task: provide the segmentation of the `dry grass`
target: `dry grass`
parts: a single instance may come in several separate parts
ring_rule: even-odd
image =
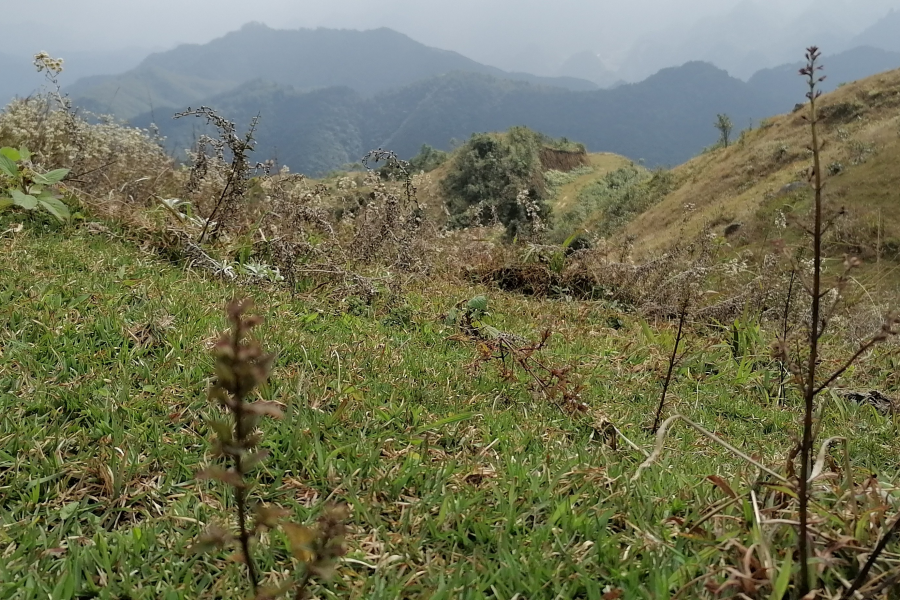
[[[707,224],[715,224],[720,233],[731,223],[743,222],[741,242],[752,247],[776,236],[773,216],[785,204],[805,205],[795,200],[798,195],[809,198],[805,184],[792,192],[781,190],[790,183],[806,181],[801,171],[808,166],[808,134],[802,111],[770,118],[756,129],[746,132],[729,147],[703,154],[675,169],[676,189],[662,201],[630,223],[620,235],[635,236],[635,257],[652,256],[685,236],[697,235]],[[825,147],[823,154],[823,165],[842,164],[843,172],[829,179],[826,198],[833,205],[843,205],[850,209],[851,228],[878,221],[879,211],[883,222],[883,243],[889,251],[900,239],[900,205],[896,202],[900,185],[900,173],[895,166],[900,156],[900,69],[847,85],[822,98],[823,110],[830,115],[824,122]],[[802,88],[798,77],[798,102],[802,97]],[[693,210],[685,211],[685,205],[693,205]]]

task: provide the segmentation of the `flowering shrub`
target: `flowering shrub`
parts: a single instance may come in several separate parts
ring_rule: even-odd
[[[108,116],[99,116],[74,110],[68,97],[62,93],[58,78],[63,69],[63,62],[41,51],[34,59],[35,68],[46,75],[50,89],[34,97],[15,100],[0,113],[0,145],[16,148],[30,148],[30,161],[40,169],[66,168],[70,171],[68,183],[87,196],[110,198],[111,192],[116,199],[145,202],[165,187],[171,187],[174,163],[161,146],[161,139],[151,131],[125,126]]]
[[[101,117],[92,122],[63,110],[56,99],[48,94],[35,97],[15,100],[0,115],[0,143],[10,146],[31,148],[31,162],[44,168],[59,167],[69,168],[78,187],[96,197],[116,191],[129,200],[146,201],[172,171],[173,162],[149,131],[122,125],[113,121],[111,117]]]

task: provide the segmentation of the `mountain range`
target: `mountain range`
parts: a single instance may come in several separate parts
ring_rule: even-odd
[[[391,30],[276,30],[254,23],[204,45],[185,45],[146,57],[137,67],[119,75],[86,77],[66,89],[77,105],[96,113],[111,113],[140,127],[158,126],[170,151],[181,156],[205,130],[203,122],[189,119],[173,120],[169,116],[189,106],[210,105],[241,126],[259,114],[256,160],[276,159],[294,170],[316,175],[357,162],[366,151],[383,146],[408,159],[425,143],[444,150],[475,132],[500,130],[522,124],[554,137],[565,137],[586,144],[590,150],[616,152],[651,165],[678,165],[717,140],[715,117],[726,112],[739,130],[775,112],[785,112],[802,99],[805,91],[794,64],[758,72],[745,82],[708,63],[695,61],[662,70],[640,82],[602,90],[588,80],[571,77],[544,77],[501,71],[447,51],[431,48]],[[829,87],[900,66],[900,54],[872,48],[858,48],[825,59]],[[584,53],[571,61],[571,73],[593,69],[597,77],[610,76],[596,57]]]
[[[277,30],[258,23],[250,23],[240,29],[203,45],[182,45],[170,51],[149,55],[137,68],[120,75],[78,81],[66,91],[86,107],[129,119],[156,106],[180,106],[234,88],[256,78],[294,87],[300,92],[344,85],[363,94],[371,94],[404,86],[418,81],[454,71],[492,75],[500,78],[577,90],[592,90],[598,87],[587,80],[568,77],[540,77],[524,73],[510,73],[476,62],[457,53],[430,47],[392,30],[384,28],[366,31],[322,29]],[[171,85],[163,85],[162,79],[171,75]],[[191,81],[198,82],[195,90],[184,84]]]
[[[739,123],[765,115],[770,104],[756,96],[747,84],[706,63],[690,63],[678,68],[666,69],[643,82],[605,90],[578,92],[501,79],[485,74],[454,72],[367,97],[347,87],[333,87],[306,92],[256,79],[206,102],[238,123],[247,123],[257,114],[262,115],[256,135],[258,160],[272,158],[306,174],[320,174],[357,160],[371,148],[387,148],[409,158],[425,143],[445,150],[474,132],[500,130],[523,124],[550,135],[579,141],[594,149],[611,149],[651,164],[674,164],[686,159],[716,138],[712,123],[717,110],[727,106]],[[178,151],[191,146],[203,124],[189,119],[161,121],[146,113],[131,120],[135,125],[146,127],[154,121],[168,140],[169,150]]]

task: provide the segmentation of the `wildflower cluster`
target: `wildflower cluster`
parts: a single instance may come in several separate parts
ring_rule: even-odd
[[[39,73],[42,72],[46,72],[49,76],[54,77],[62,72],[64,63],[63,59],[55,58],[51,57],[48,53],[43,51],[35,54],[33,63]]]

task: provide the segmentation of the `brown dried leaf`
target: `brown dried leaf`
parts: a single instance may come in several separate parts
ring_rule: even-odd
[[[194,553],[204,553],[219,549],[232,542],[234,538],[227,530],[220,526],[213,524],[208,527],[200,536],[195,543],[189,548],[189,552]]]
[[[253,600],[272,600],[285,594],[291,590],[295,583],[289,580],[278,586],[269,586],[260,588]]]
[[[725,494],[734,499],[738,499],[738,496],[724,479],[719,476],[715,475],[711,475],[706,478],[710,481],[717,487],[722,490]]]
[[[249,450],[254,448],[258,446],[261,442],[263,437],[261,432],[255,432],[245,438],[244,443],[244,448]]]
[[[248,472],[268,458],[270,451],[266,450],[261,450],[244,456],[242,460],[242,469],[246,472]]]
[[[255,512],[257,524],[270,528],[276,527],[281,520],[289,515],[290,511],[277,506],[269,506],[259,505],[255,507]]]
[[[308,563],[316,557],[313,549],[313,545],[318,536],[317,532],[313,529],[290,522],[282,523],[282,528],[289,540],[292,555],[301,562]]]
[[[218,419],[210,419],[206,422],[214,431],[219,441],[224,444],[230,444],[233,439],[233,434],[231,425],[225,421]]]
[[[283,405],[275,402],[270,402],[261,401],[257,402],[251,403],[244,405],[244,410],[252,414],[263,416],[268,416],[279,419],[283,417]]]
[[[205,468],[197,473],[196,478],[200,480],[215,480],[239,488],[244,488],[246,485],[239,474],[230,469],[226,470],[221,467],[214,466]]]

